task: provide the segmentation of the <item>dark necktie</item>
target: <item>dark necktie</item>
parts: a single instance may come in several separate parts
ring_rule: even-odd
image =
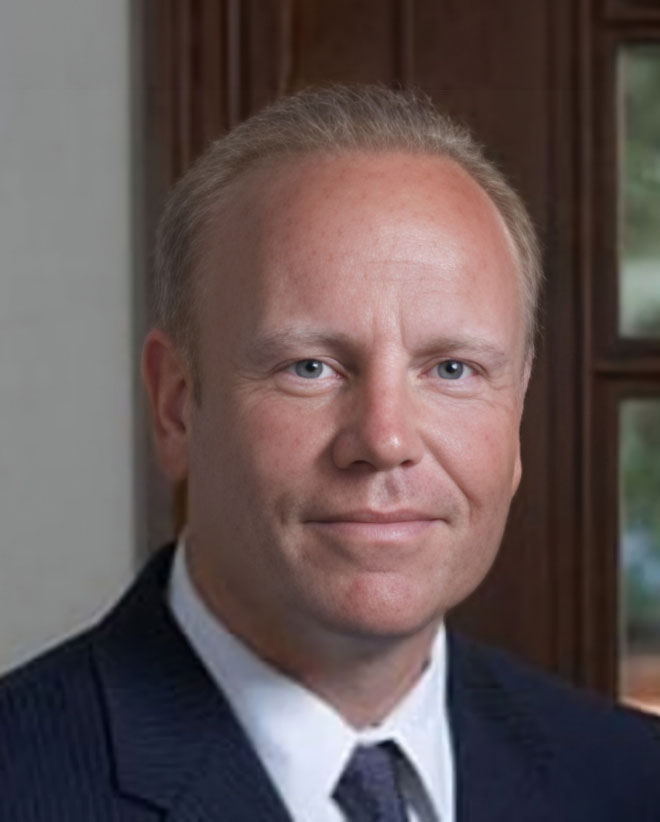
[[[356,747],[333,793],[333,798],[344,813],[349,822],[408,822],[403,799],[398,789],[394,759],[397,754],[396,746],[389,741],[378,745]]]

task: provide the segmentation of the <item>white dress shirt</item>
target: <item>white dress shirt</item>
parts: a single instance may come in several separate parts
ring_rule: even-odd
[[[351,727],[333,707],[302,685],[278,671],[258,657],[210,612],[194,587],[186,566],[184,545],[180,542],[176,552],[168,593],[170,607],[181,629],[213,679],[225,695],[295,822],[344,822],[343,814],[332,798],[332,793],[356,745],[392,740],[398,744],[412,767],[405,763],[400,772],[400,782],[410,822],[454,822],[454,769],[446,702],[446,637],[443,625],[438,632],[429,662],[420,679],[382,723],[359,731]]]

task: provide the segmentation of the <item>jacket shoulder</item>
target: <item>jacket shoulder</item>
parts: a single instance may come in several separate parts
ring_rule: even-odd
[[[90,649],[93,632],[86,632],[13,671],[0,680],[0,783],[2,787],[2,801],[0,805],[0,822],[19,820],[114,819],[111,814],[95,815],[89,804],[93,799],[89,787],[91,782],[108,782],[110,768],[103,716],[95,683]],[[105,800],[110,808],[112,804],[107,794]]]
[[[156,818],[154,808],[136,808],[132,802],[126,802],[118,791],[105,706],[94,659],[93,647],[100,628],[92,628],[58,646],[0,678],[0,822],[69,822],[74,819],[104,822],[147,821]]]
[[[543,740],[548,752],[548,773],[558,776],[563,784],[578,783],[586,787],[591,785],[595,791],[630,792],[635,786],[660,800],[658,777],[660,773],[660,720],[653,715],[621,705],[601,695],[577,688],[554,676],[538,670],[514,658],[506,652],[480,645],[458,636],[454,646],[460,665],[480,690],[499,694],[498,706],[510,719],[510,726],[528,729],[533,728],[536,737]]]
[[[34,746],[34,734],[38,729],[45,730],[46,724],[61,725],[74,719],[82,712],[87,713],[96,700],[90,651],[93,631],[86,632],[57,646],[0,678],[0,751],[6,743],[14,750],[24,744]],[[8,756],[0,756],[0,766],[7,762]]]
[[[489,681],[518,700],[532,710],[538,722],[554,735],[569,732],[577,726],[590,725],[594,731],[600,728],[609,733],[628,733],[660,745],[660,717],[626,706],[598,693],[577,687],[561,679],[556,675],[545,672],[521,661],[505,651],[477,643],[464,637],[453,637],[459,655],[484,682]]]

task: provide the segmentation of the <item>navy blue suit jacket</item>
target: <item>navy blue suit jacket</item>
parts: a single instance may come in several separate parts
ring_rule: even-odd
[[[228,705],[209,678],[170,615],[163,595],[172,557],[172,548],[159,552],[121,602],[100,625],[4,678],[0,683],[0,822],[288,822],[288,814]],[[449,635],[449,700],[456,761],[458,822],[658,822],[660,818],[660,737],[653,721],[582,695],[512,661],[505,655]]]

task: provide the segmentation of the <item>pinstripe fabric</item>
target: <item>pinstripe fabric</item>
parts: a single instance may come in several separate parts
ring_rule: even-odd
[[[98,627],[0,680],[0,822],[265,822],[291,822],[275,790],[224,699],[193,654],[169,614],[163,595],[172,556],[171,548],[158,554],[125,598]],[[474,646],[449,634],[449,701],[456,756],[457,822],[622,822],[660,822],[660,738],[654,724],[632,712],[614,709],[557,684],[512,662],[505,655]]]
[[[120,796],[115,789],[106,722],[99,696],[91,661],[89,636],[39,661],[38,668],[30,667],[11,677],[0,689],[0,821],[5,822],[27,822],[51,820],[106,820],[110,822],[152,822],[160,816],[146,806],[137,807]]]

